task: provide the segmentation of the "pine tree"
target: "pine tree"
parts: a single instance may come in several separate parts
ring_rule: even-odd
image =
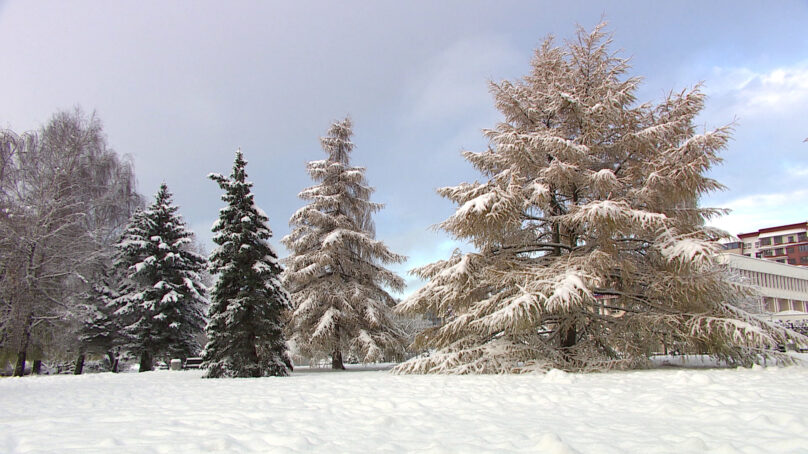
[[[344,369],[343,353],[369,363],[402,354],[402,334],[393,321],[391,308],[396,304],[384,287],[400,291],[403,287],[403,280],[381,264],[402,263],[406,257],[392,253],[383,242],[376,240],[371,215],[384,206],[369,200],[373,189],[366,184],[364,168],[351,166],[349,156],[354,146],[350,139],[352,132],[350,119],[333,124],[321,142],[328,159],[308,162],[307,170],[312,179],[320,183],[302,191],[299,197],[310,202],[293,215],[289,224],[294,228],[282,241],[291,252],[284,276],[295,306],[292,318],[293,343],[301,354],[308,357],[331,356],[333,369]]]
[[[117,312],[119,308],[119,295],[111,283],[111,279],[103,273],[97,282],[92,284],[84,296],[86,316],[79,332],[81,356],[86,352],[106,354],[111,372],[118,372],[118,364],[120,348],[128,342],[123,330],[122,318]]]
[[[154,358],[184,358],[198,354],[200,347],[196,338],[202,331],[205,325],[204,312],[207,305],[206,290],[200,275],[206,264],[206,258],[192,251],[193,233],[187,229],[164,182],[156,194],[154,203],[145,210],[134,214],[119,243],[116,266],[127,277],[121,282],[118,314],[131,320],[124,330],[131,339],[129,349],[141,356],[140,371],[152,370]]]
[[[210,271],[218,277],[211,294],[211,303],[206,331],[209,340],[203,355],[203,365],[209,378],[232,377],[287,376],[292,367],[284,334],[284,313],[291,308],[289,297],[280,280],[281,267],[276,253],[267,240],[273,235],[267,224],[268,218],[255,204],[245,170],[246,163],[240,150],[236,154],[233,172],[229,178],[216,174],[209,175],[225,192],[221,199],[228,204],[221,210],[219,219],[213,227],[214,241],[219,247],[211,254]]]
[[[580,371],[644,366],[650,354],[665,345],[708,354],[746,365],[767,354],[766,347],[782,340],[784,333],[738,309],[733,303],[746,297],[748,290],[730,281],[717,262],[717,239],[726,234],[705,226],[705,221],[723,211],[698,206],[700,196],[723,187],[706,175],[730,137],[730,126],[698,134],[695,119],[705,104],[699,87],[672,94],[657,104],[635,105],[639,77],[624,77],[630,65],[608,49],[611,41],[600,24],[590,34],[579,28],[576,40],[557,48],[549,37],[535,53],[530,74],[520,80],[490,84],[504,121],[485,133],[491,147],[482,153],[464,152],[465,156],[488,180],[439,189],[438,193],[460,206],[441,226],[446,232],[475,246],[474,253],[455,252],[450,258],[413,270],[429,282],[396,309],[405,312],[429,312],[448,319],[444,325],[424,333],[417,343],[435,353],[398,365],[396,372],[488,373],[517,372],[555,368]]]

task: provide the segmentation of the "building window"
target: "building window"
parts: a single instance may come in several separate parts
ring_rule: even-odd
[[[767,246],[772,244],[771,242],[771,238],[761,238],[760,240],[760,244],[763,246]]]
[[[795,237],[793,236],[788,236],[787,238],[787,242],[790,243],[796,242],[795,241]]]
[[[808,264],[808,256],[804,256],[800,257],[800,263],[803,264]]]
[[[808,252],[808,244],[804,245],[800,245],[799,247],[799,251],[802,252]]]
[[[775,236],[774,239],[774,244],[777,245],[782,244],[783,242],[783,237],[781,236]]]
[[[795,247],[793,246],[789,246],[791,247],[787,247],[786,250],[787,253],[790,254],[795,252]]]
[[[798,241],[802,242],[803,241],[808,241],[808,233],[799,233],[798,236]]]
[[[797,262],[796,259],[792,258],[788,258],[790,259],[787,259],[787,263],[792,265],[796,265]]]

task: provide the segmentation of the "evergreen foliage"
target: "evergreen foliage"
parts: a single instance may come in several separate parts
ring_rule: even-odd
[[[204,312],[207,305],[206,290],[200,275],[206,264],[206,259],[192,250],[193,233],[187,229],[164,182],[156,195],[154,203],[145,210],[136,212],[133,216],[118,244],[118,253],[115,266],[127,277],[121,282],[118,314],[129,320],[124,332],[132,339],[128,349],[141,356],[140,371],[153,369],[153,358],[162,357],[166,360],[197,355],[200,349],[196,337],[205,328]]]
[[[240,150],[236,154],[233,172],[229,178],[218,174],[209,175],[225,192],[221,199],[227,204],[220,212],[220,217],[213,227],[214,241],[218,246],[210,257],[210,271],[218,277],[211,293],[211,303],[207,328],[208,342],[203,355],[203,365],[209,378],[234,377],[286,376],[292,367],[284,334],[285,312],[291,308],[289,297],[280,280],[281,269],[276,253],[268,242],[272,234],[267,224],[268,218],[255,204],[245,170],[246,163]]]
[[[350,165],[352,125],[348,118],[333,124],[321,142],[328,159],[308,162],[307,170],[312,179],[319,183],[302,191],[299,197],[310,202],[294,214],[290,221],[292,232],[281,240],[291,252],[284,277],[295,306],[291,323],[293,345],[300,354],[311,358],[331,356],[333,369],[343,369],[343,353],[368,363],[402,354],[403,333],[394,324],[391,308],[396,304],[384,287],[400,291],[404,286],[403,279],[381,265],[404,262],[405,257],[392,253],[383,242],[375,239],[372,214],[384,206],[369,200],[373,189],[366,184],[364,168]]]
[[[81,352],[101,353],[107,356],[111,372],[117,372],[117,367],[120,348],[128,342],[123,330],[124,326],[122,322],[122,317],[116,312],[119,308],[119,295],[110,283],[110,279],[103,274],[99,281],[91,286],[84,296],[85,304],[85,318],[79,332],[79,340],[81,344]]]
[[[730,126],[699,133],[694,122],[705,103],[699,87],[671,94],[658,104],[635,104],[640,78],[624,76],[630,65],[608,49],[611,41],[600,24],[590,34],[579,28],[577,39],[557,48],[549,37],[535,53],[529,74],[521,80],[491,83],[491,90],[504,121],[484,133],[491,143],[487,151],[463,154],[487,179],[439,189],[438,193],[459,205],[457,211],[439,226],[457,238],[471,242],[477,249],[469,253],[455,252],[450,258],[413,270],[429,282],[397,307],[401,312],[432,313],[448,322],[419,336],[419,346],[434,350],[429,357],[415,359],[398,366],[395,371],[415,373],[485,373],[522,372],[547,369],[594,370],[643,366],[652,352],[667,348],[710,354],[745,366],[764,357],[789,334],[738,309],[734,303],[746,297],[750,290],[732,282],[717,261],[717,239],[726,234],[705,226],[705,221],[723,210],[698,207],[699,196],[723,187],[706,175],[730,137]]]

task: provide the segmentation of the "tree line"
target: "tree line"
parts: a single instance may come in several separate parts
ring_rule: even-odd
[[[404,261],[404,257],[392,253],[375,237],[371,214],[383,206],[369,201],[372,190],[364,180],[364,169],[349,165],[351,120],[336,122],[322,142],[329,159],[309,163],[309,173],[318,184],[300,195],[311,202],[292,217],[293,232],[282,241],[294,251],[286,273],[268,240],[272,235],[266,214],[255,204],[242,151],[237,152],[231,176],[209,175],[222,188],[225,205],[213,230],[217,248],[207,257],[203,255],[173,202],[168,186],[163,182],[148,207],[135,189],[133,165],[108,147],[98,118],[77,111],[57,113],[41,130],[20,135],[8,130],[1,131],[2,160],[2,242],[0,246],[0,322],[0,349],[15,362],[14,375],[23,375],[27,358],[76,356],[74,373],[81,373],[86,355],[103,356],[110,371],[117,372],[122,353],[139,359],[139,371],[153,370],[156,360],[183,359],[203,353],[204,366],[209,377],[287,375],[293,366],[286,339],[291,337],[299,352],[311,358],[333,357],[333,367],[343,369],[343,355],[363,361],[400,358],[404,351],[404,332],[396,326],[392,314],[393,298],[385,288],[402,289],[403,280],[379,264]],[[216,278],[210,290],[205,282],[208,271]]]
[[[305,168],[315,184],[298,194],[306,204],[290,217],[291,232],[281,240],[291,254],[282,261],[267,241],[272,236],[267,217],[254,200],[242,151],[237,151],[231,175],[210,174],[222,191],[225,204],[213,229],[216,248],[208,257],[199,254],[165,183],[147,208],[135,190],[132,166],[107,147],[97,118],[62,112],[37,133],[2,132],[0,171],[0,343],[24,364],[28,349],[73,347],[77,351],[106,355],[111,366],[123,350],[140,357],[140,370],[152,370],[154,359],[197,355],[206,339],[203,357],[207,377],[287,375],[292,369],[291,353],[330,361],[333,369],[343,369],[345,358],[365,362],[403,358],[407,334],[394,322],[395,313],[429,314],[444,322],[419,334],[413,346],[426,353],[396,366],[399,373],[513,373],[548,369],[591,370],[644,367],[652,353],[663,348],[711,355],[745,366],[778,354],[771,347],[791,339],[808,341],[797,333],[760,319],[741,310],[752,289],[737,281],[717,262],[717,241],[728,234],[706,226],[709,219],[725,211],[699,206],[701,196],[724,187],[708,175],[731,136],[730,126],[700,133],[695,120],[705,105],[700,86],[672,93],[659,103],[636,104],[640,78],[627,76],[629,61],[610,50],[611,41],[602,24],[589,32],[579,28],[576,39],[559,46],[549,37],[535,53],[528,76],[490,85],[503,121],[484,132],[490,143],[488,150],[462,154],[484,176],[482,181],[438,189],[459,208],[438,227],[476,248],[414,270],[427,284],[398,305],[389,292],[403,289],[403,279],[385,267],[406,260],[375,237],[373,214],[383,207],[373,201],[364,168],[351,165],[351,119],[334,122],[321,142],[326,158],[309,162]],[[207,269],[216,281],[208,291],[203,276]]]

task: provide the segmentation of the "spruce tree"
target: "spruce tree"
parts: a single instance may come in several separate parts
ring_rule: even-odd
[[[281,267],[276,253],[268,242],[272,234],[267,224],[268,218],[255,204],[245,170],[246,163],[240,150],[236,154],[232,175],[228,178],[218,174],[209,175],[225,192],[221,199],[227,203],[213,228],[215,235],[213,240],[218,246],[210,257],[210,271],[218,277],[211,293],[211,303],[207,328],[208,342],[203,355],[203,368],[207,369],[207,378],[278,376],[288,375],[292,367],[284,334],[284,314],[291,307],[289,297],[280,280]]]
[[[200,347],[196,339],[205,326],[204,312],[207,305],[206,290],[200,275],[206,264],[206,258],[192,251],[193,233],[187,229],[164,182],[155,196],[155,201],[146,210],[137,212],[132,218],[119,243],[116,267],[127,276],[120,284],[118,304],[122,305],[117,312],[131,322],[124,328],[131,341],[128,348],[140,356],[140,371],[152,370],[154,358],[185,358],[198,354]]]
[[[746,365],[770,353],[768,349],[787,334],[735,307],[749,292],[731,281],[716,260],[719,239],[724,233],[705,226],[705,221],[723,211],[698,206],[700,196],[723,187],[705,174],[720,161],[718,154],[730,138],[730,126],[699,133],[695,121],[705,102],[699,87],[671,94],[657,104],[635,104],[640,78],[624,76],[630,65],[609,49],[610,40],[600,24],[590,34],[579,28],[577,39],[557,48],[549,37],[535,53],[530,74],[520,80],[491,84],[491,90],[504,120],[484,133],[491,145],[481,153],[463,152],[466,159],[484,175],[485,181],[439,189],[438,193],[460,206],[440,228],[476,247],[472,253],[455,252],[450,258],[414,270],[429,282],[397,307],[402,312],[431,312],[448,322],[421,335],[418,344],[433,354],[398,365],[397,372],[482,373],[521,372],[546,369],[593,370],[644,366],[652,352],[674,345],[685,351],[705,353]]]
[[[118,364],[120,348],[128,342],[125,334],[121,316],[118,312],[120,299],[117,291],[111,283],[111,279],[103,272],[97,282],[92,284],[84,296],[86,315],[79,332],[80,350],[82,356],[85,352],[105,354],[109,362],[110,371],[118,373]]]
[[[392,253],[383,242],[375,239],[372,214],[384,206],[369,200],[373,189],[366,184],[363,167],[350,166],[350,153],[353,149],[351,120],[347,119],[333,124],[321,142],[328,159],[308,162],[307,170],[312,179],[319,183],[302,191],[299,197],[310,202],[294,214],[290,221],[292,232],[281,240],[291,252],[284,276],[295,306],[291,322],[293,344],[301,355],[312,357],[331,356],[333,369],[344,369],[343,354],[368,362],[394,357],[402,353],[403,334],[394,324],[391,308],[396,304],[385,288],[402,290],[403,279],[381,265],[404,262],[405,257]]]

